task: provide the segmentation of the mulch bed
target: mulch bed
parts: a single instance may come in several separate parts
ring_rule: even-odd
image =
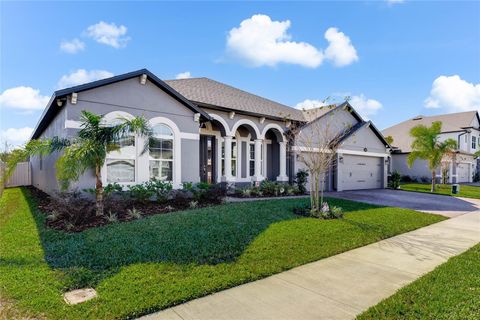
[[[73,201],[68,205],[61,199],[57,199],[34,187],[30,186],[29,191],[36,203],[38,208],[43,214],[48,215],[54,212],[58,213],[59,218],[54,220],[46,219],[46,226],[50,228],[71,232],[80,232],[88,229],[113,223],[105,217],[111,213],[116,213],[118,223],[136,220],[127,214],[128,210],[136,209],[140,211],[143,217],[159,214],[164,214],[184,210],[191,208],[190,204],[194,199],[181,198],[158,202],[152,201],[142,202],[131,199],[124,199],[120,198],[110,199],[106,199],[104,202],[105,207],[104,212],[105,216],[96,216],[95,211],[95,202],[83,198]],[[197,201],[195,208],[201,208],[220,204],[222,201]]]

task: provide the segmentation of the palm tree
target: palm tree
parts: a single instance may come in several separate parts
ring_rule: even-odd
[[[132,134],[136,134],[140,136],[147,137],[142,153],[146,152],[149,146],[149,142],[153,135],[152,130],[144,117],[136,117],[132,119],[118,118],[119,122],[114,125],[107,125],[104,120],[102,115],[98,115],[87,111],[82,111],[81,116],[81,129],[76,137],[71,139],[67,139],[55,137],[50,139],[32,140],[27,143],[23,148],[19,149],[7,164],[7,176],[12,173],[17,163],[26,160],[29,156],[50,154],[57,151],[63,151],[63,153],[56,162],[57,176],[61,189],[66,191],[72,181],[77,181],[82,174],[89,169],[94,169],[96,180],[95,188],[96,200],[96,215],[103,215],[104,210],[103,199],[103,186],[101,173],[101,169],[105,162],[107,154],[112,151],[119,150],[122,142]]]
[[[419,125],[414,127],[410,130],[410,134],[414,139],[411,146],[413,151],[408,155],[407,162],[409,167],[413,166],[415,160],[419,159],[428,160],[428,166],[432,173],[431,193],[435,191],[435,186],[436,170],[440,165],[443,158],[447,154],[455,152],[457,145],[456,141],[453,139],[448,139],[444,141],[439,141],[439,137],[441,133],[442,122],[438,121],[434,121],[430,127],[427,127],[423,125]]]

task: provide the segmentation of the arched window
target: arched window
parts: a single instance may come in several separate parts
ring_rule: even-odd
[[[135,135],[132,134],[121,139],[118,144],[119,149],[108,153],[106,159],[106,179],[107,183],[134,183],[136,180],[135,168],[136,164],[136,157],[137,153],[136,148],[136,142]],[[128,118],[133,117],[127,113],[119,112],[113,112],[108,114],[104,117],[105,125],[110,126],[114,126],[122,123],[124,118]]]
[[[155,179],[165,181],[173,181],[173,170],[174,148],[174,134],[171,128],[164,124],[157,124],[152,127],[154,134],[149,150],[149,163],[150,179]]]

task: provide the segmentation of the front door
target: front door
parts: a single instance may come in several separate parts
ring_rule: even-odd
[[[215,136],[207,135],[200,135],[200,178],[202,182],[213,183],[217,182],[216,181],[216,140]]]

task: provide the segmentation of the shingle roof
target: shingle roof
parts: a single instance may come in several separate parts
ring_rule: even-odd
[[[235,111],[239,111],[278,118],[284,118],[299,121],[305,121],[302,111],[273,101],[247,92],[219,82],[206,78],[188,78],[190,79],[167,80],[166,83],[189,100],[201,106],[211,106],[229,109]]]
[[[445,114],[433,116],[418,116],[405,121],[383,130],[382,132],[384,136],[390,136],[394,139],[392,145],[398,148],[403,152],[410,152],[413,139],[409,133],[414,126],[421,125],[430,126],[434,121],[442,121],[442,132],[449,132],[462,131],[466,128],[470,127],[475,117],[478,117],[477,110],[457,113]]]

